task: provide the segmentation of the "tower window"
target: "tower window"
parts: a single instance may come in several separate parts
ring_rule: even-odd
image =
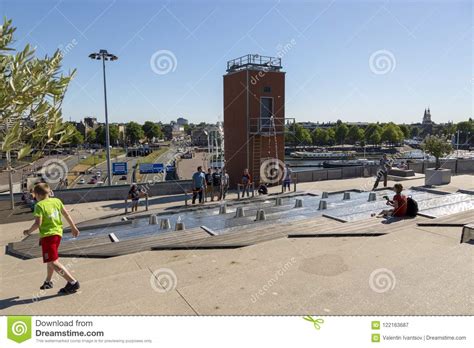
[[[266,85],[263,89],[263,92],[266,93],[271,93],[271,87],[267,86]]]
[[[273,114],[273,98],[267,97],[261,97],[260,102],[260,108],[261,130],[263,131],[267,131],[270,127],[270,119]]]

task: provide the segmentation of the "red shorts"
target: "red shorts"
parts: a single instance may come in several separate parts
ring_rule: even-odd
[[[53,235],[53,236],[44,237],[40,239],[40,244],[42,248],[43,261],[44,263],[56,261],[58,258],[58,251],[61,240],[61,236],[57,235]]]

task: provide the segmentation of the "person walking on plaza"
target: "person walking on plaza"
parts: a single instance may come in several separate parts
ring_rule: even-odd
[[[42,250],[43,261],[47,266],[47,272],[46,279],[39,289],[44,290],[53,288],[52,276],[55,271],[67,281],[66,286],[59,290],[59,294],[71,294],[77,291],[80,287],[79,283],[68,270],[68,269],[59,262],[58,251],[63,232],[63,228],[62,217],[64,216],[71,228],[71,233],[73,237],[78,237],[80,233],[71,217],[61,201],[57,198],[50,197],[50,188],[48,184],[44,183],[39,183],[34,188],[34,195],[38,201],[34,208],[34,214],[35,220],[32,226],[28,229],[23,231],[23,235],[29,235],[38,228],[39,230],[40,243]]]
[[[203,194],[206,189],[206,179],[201,166],[199,166],[198,168],[197,166],[197,171],[193,174],[192,178],[193,190],[192,204],[195,204],[196,199],[199,195],[199,203],[204,203],[204,199]]]
[[[242,199],[244,196],[246,191],[247,194],[247,197],[249,197],[249,192],[250,186],[252,182],[252,179],[248,169],[247,168],[245,169],[241,179],[242,189]]]
[[[206,174],[205,175],[206,186],[205,191],[205,201],[207,201],[207,198],[210,197],[213,202],[213,191],[212,193],[213,188],[212,181],[212,172],[211,168],[208,168],[208,170]]]
[[[225,167],[222,172],[221,180],[222,190],[222,199],[225,199],[229,188],[229,182],[230,184],[229,176],[225,169]]]
[[[214,196],[217,196],[217,200],[221,200],[222,195],[221,186],[221,175],[218,168],[216,168],[215,167],[214,172],[212,175],[212,183],[213,187],[212,192],[212,201],[214,200]]]
[[[290,187],[291,183],[291,177],[293,172],[292,171],[289,164],[287,163],[284,171],[284,175],[282,187],[282,192],[286,192],[286,190],[287,188],[289,193],[291,191]]]
[[[388,158],[386,154],[383,154],[383,156],[380,160],[380,168],[378,172],[377,173],[376,180],[372,189],[373,192],[376,188],[377,188],[382,177],[384,178],[384,187],[387,187],[387,183],[388,171],[391,169],[392,165],[392,160]]]

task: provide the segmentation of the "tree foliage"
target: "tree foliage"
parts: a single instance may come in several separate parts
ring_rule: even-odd
[[[105,125],[100,125],[95,131],[96,135],[95,140],[96,143],[106,146],[106,129]],[[118,125],[114,124],[109,124],[109,137],[110,143],[112,146],[118,142],[119,138],[119,129]]]
[[[11,47],[13,42],[16,28],[12,26],[12,21],[5,19],[0,28],[0,139],[2,143],[1,150],[7,154],[7,161],[9,161],[11,151],[17,151],[19,158],[29,154],[34,148],[36,156],[40,156],[45,147],[61,145],[68,142],[76,129],[72,125],[63,123],[61,110],[62,104],[68,86],[76,71],[63,75],[61,71],[62,54],[58,49],[51,57],[47,56],[41,59],[35,57],[35,50],[28,44],[20,51],[16,51]]]
[[[71,145],[76,146],[80,145],[84,142],[84,138],[82,134],[76,129],[75,129],[70,138],[70,141],[69,141]]]
[[[353,144],[353,145],[363,140],[364,138],[364,131],[356,125],[352,125],[349,129],[347,135],[346,140],[349,144]]]
[[[404,135],[400,128],[400,127],[395,124],[390,122],[383,127],[381,135],[381,141],[386,142],[392,145],[397,144],[402,142],[404,138]]]
[[[422,149],[427,153],[435,157],[436,161],[436,169],[440,169],[440,160],[439,160],[442,156],[447,155],[451,153],[453,149],[451,144],[446,137],[441,136],[428,135],[424,140],[422,144]]]
[[[367,143],[374,145],[380,144],[381,140],[382,128],[380,125],[376,124],[369,124],[366,128],[364,134],[365,139]]]
[[[137,123],[132,121],[128,123],[127,124],[125,128],[125,133],[127,141],[131,144],[136,144],[145,137],[142,127]]]
[[[403,136],[405,139],[410,137],[410,130],[409,126],[405,125],[406,124],[402,124],[400,125],[399,126],[399,127],[403,134]]]
[[[308,145],[312,143],[312,140],[311,133],[301,125],[297,123],[293,124],[291,124],[288,129],[288,133],[286,135],[286,141],[294,145]]]
[[[322,146],[327,145],[329,142],[329,138],[327,130],[323,128],[315,128],[312,134],[311,133],[313,144],[313,145]]]
[[[339,121],[334,130],[336,141],[340,144],[344,144],[345,140],[349,130],[346,124],[343,123]]]
[[[160,126],[157,124],[151,121],[147,121],[143,124],[142,128],[145,136],[149,141],[151,141],[155,138],[156,139],[162,138],[163,137],[163,133]]]

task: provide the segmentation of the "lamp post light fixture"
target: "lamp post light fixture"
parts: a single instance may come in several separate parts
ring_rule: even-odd
[[[110,187],[112,182],[111,177],[111,170],[110,147],[110,139],[108,118],[107,99],[106,84],[105,61],[114,61],[119,58],[115,55],[107,52],[107,50],[102,49],[97,53],[90,53],[89,58],[96,60],[102,60],[103,72],[104,95],[105,113],[106,140],[106,146],[107,168],[107,183]]]

